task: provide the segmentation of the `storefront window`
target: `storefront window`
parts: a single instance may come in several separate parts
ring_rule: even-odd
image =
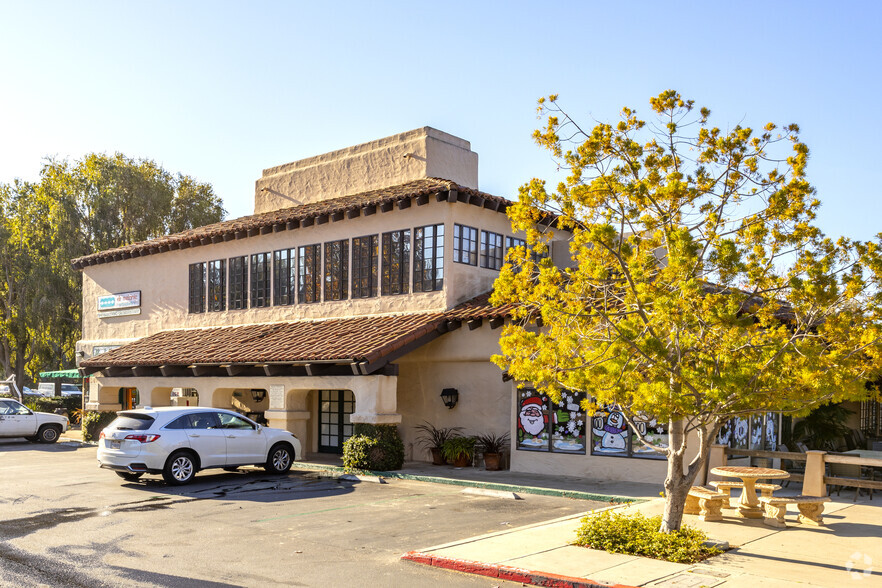
[[[633,420],[637,431],[628,425],[622,412],[617,406],[612,406],[596,412],[592,420],[592,454],[607,456],[664,459],[665,455],[646,446],[640,439],[638,432],[642,434],[647,443],[660,448],[668,448],[668,428],[666,423],[662,423],[651,417],[639,417]]]
[[[560,403],[553,402],[547,395],[541,394],[533,389],[526,388],[519,390],[517,437],[517,448],[521,450],[578,454],[586,454],[586,415],[580,406],[586,394],[562,391]]]
[[[736,449],[763,450],[774,451],[777,447],[778,432],[780,423],[780,415],[773,413],[755,413],[745,417],[734,417],[722,426],[716,442]]]

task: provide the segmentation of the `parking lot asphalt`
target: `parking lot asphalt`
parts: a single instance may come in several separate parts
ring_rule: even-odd
[[[462,487],[408,480],[391,480],[386,484],[340,478],[334,473],[298,469],[284,476],[272,476],[252,467],[233,473],[212,470],[200,473],[192,485],[168,488],[156,475],[131,484],[96,466],[95,448],[67,442],[48,446],[0,439],[0,586],[113,586],[126,585],[179,587],[278,586],[502,586],[505,582],[416,565],[398,559],[409,550],[585,512],[604,503],[550,496],[526,495],[519,500],[464,493]]]

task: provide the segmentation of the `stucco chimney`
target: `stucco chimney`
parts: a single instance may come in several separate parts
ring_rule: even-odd
[[[478,189],[478,154],[471,151],[469,142],[430,127],[425,127],[381,139],[263,170],[262,177],[255,182],[255,214],[400,184],[427,177],[437,177],[451,180],[468,187]]]

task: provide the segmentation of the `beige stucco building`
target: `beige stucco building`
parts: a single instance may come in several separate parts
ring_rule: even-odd
[[[255,186],[255,214],[76,259],[73,265],[83,271],[83,339],[77,343],[78,366],[89,378],[88,409],[105,410],[186,403],[229,408],[297,434],[307,452],[339,452],[354,423],[398,424],[408,459],[429,460],[429,453],[415,443],[415,426],[426,421],[438,427],[462,427],[467,434],[511,433],[510,468],[517,471],[590,476],[602,480],[663,480],[666,463],[641,453],[615,415],[585,416],[572,394],[559,405],[508,379],[489,360],[496,352],[507,309],[490,307],[487,298],[507,249],[522,243],[504,214],[511,201],[478,191],[478,156],[463,139],[427,127],[265,170]],[[567,243],[553,241],[550,252],[555,263],[567,262]],[[451,388],[459,394],[454,408],[445,407],[440,393]],[[665,437],[662,424],[646,423],[660,443]]]

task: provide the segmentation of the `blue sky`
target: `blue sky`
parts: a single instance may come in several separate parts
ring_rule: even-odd
[[[264,168],[427,125],[469,140],[480,157],[480,189],[513,198],[519,186],[533,177],[551,178],[555,171],[548,154],[532,143],[536,99],[552,92],[580,120],[613,120],[624,104],[648,115],[648,98],[670,87],[712,109],[719,127],[797,122],[812,153],[809,176],[824,204],[818,221],[827,233],[867,239],[879,232],[882,189],[875,177],[877,137],[882,121],[879,109],[882,3],[874,2],[333,2],[53,2],[0,0],[0,182],[36,178],[44,156],[76,158],[93,151],[152,158],[170,171],[186,173],[213,184],[232,218],[252,213],[254,182]]]

